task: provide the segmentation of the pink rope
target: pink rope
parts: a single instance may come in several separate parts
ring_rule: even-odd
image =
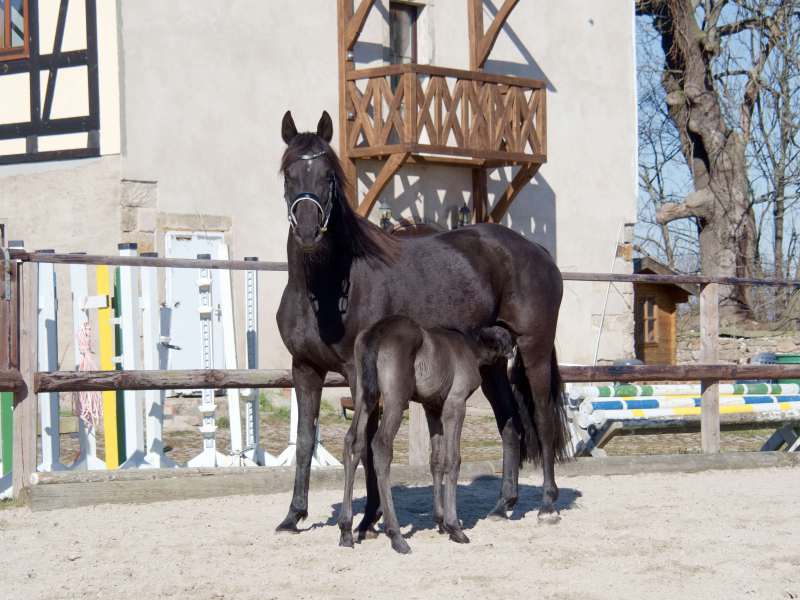
[[[76,411],[79,417],[84,423],[89,430],[93,430],[100,422],[102,411],[102,394],[96,391],[88,392],[83,392],[77,393],[77,402]],[[80,359],[78,367],[78,371],[93,371],[98,369],[91,347],[91,343],[92,331],[88,319],[81,327],[78,333],[78,347],[80,355]]]

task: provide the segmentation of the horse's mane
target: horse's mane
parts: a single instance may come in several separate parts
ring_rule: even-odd
[[[354,211],[346,195],[347,179],[338,156],[326,141],[314,133],[307,132],[297,134],[288,145],[282,157],[280,171],[285,176],[288,166],[303,156],[323,151],[329,165],[335,176],[335,190],[334,205],[331,217],[332,225],[330,231],[339,246],[345,248],[352,253],[353,257],[369,260],[376,259],[385,264],[393,263],[399,252],[399,243],[397,239]]]

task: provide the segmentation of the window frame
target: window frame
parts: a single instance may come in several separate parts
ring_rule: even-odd
[[[417,64],[419,51],[418,46],[418,25],[422,7],[414,3],[395,0],[390,0],[389,5],[389,50],[390,64]],[[390,61],[394,58],[391,43],[392,38],[391,31],[393,21],[391,17],[393,7],[402,8],[410,12],[413,11],[413,18],[411,21],[411,52],[410,63],[396,63]]]
[[[3,44],[0,48],[0,62],[29,59],[30,53],[29,0],[22,0],[23,14],[23,45],[16,47],[11,46],[11,0],[0,0],[3,6],[3,20],[2,24],[4,36]]]
[[[655,296],[645,296],[642,300],[642,322],[643,342],[646,344],[658,344],[659,340],[657,329],[657,302]],[[648,314],[648,308],[650,308],[650,314]],[[647,327],[652,324],[652,327]]]

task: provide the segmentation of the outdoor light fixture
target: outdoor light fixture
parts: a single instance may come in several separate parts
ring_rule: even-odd
[[[380,226],[385,231],[389,231],[392,227],[392,213],[391,208],[383,200],[379,204]]]
[[[460,228],[471,224],[472,218],[472,214],[469,207],[466,203],[458,210],[458,222],[457,226]]]

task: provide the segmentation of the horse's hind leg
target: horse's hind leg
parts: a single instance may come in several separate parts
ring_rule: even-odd
[[[502,476],[501,495],[488,517],[506,519],[508,511],[512,510],[518,499],[518,478],[520,462],[520,441],[519,426],[515,421],[515,406],[512,391],[506,370],[508,361],[501,360],[493,364],[481,368],[482,389],[493,409],[498,429],[501,435],[503,451],[502,459],[503,469]]]
[[[358,526],[358,542],[370,538],[376,538],[378,533],[374,526],[379,521],[381,514],[380,498],[374,464],[374,458],[372,448],[372,442],[377,430],[381,410],[377,408],[368,415],[364,415],[363,419],[365,429],[362,436],[363,441],[362,460],[364,464],[364,468],[367,491],[367,497],[364,514]]]
[[[375,467],[377,476],[386,534],[390,537],[392,548],[399,553],[405,554],[412,551],[400,531],[400,526],[394,508],[390,480],[390,467],[393,456],[393,442],[402,421],[403,413],[408,403],[408,396],[398,395],[394,390],[388,394],[384,394],[384,410],[378,430],[372,443]]]
[[[449,534],[450,539],[458,543],[469,543],[469,539],[464,533],[457,515],[457,508],[456,493],[461,461],[460,445],[461,433],[466,410],[466,396],[462,394],[451,394],[446,400],[442,418],[444,433],[445,462],[444,503],[444,528]]]
[[[438,528],[439,533],[445,533],[444,526],[444,509],[442,496],[445,461],[443,438],[443,427],[440,413],[431,410],[426,407],[425,410],[428,426],[431,444],[430,465],[433,483],[433,512],[434,520]]]
[[[543,476],[542,503],[538,515],[540,521],[557,522],[560,518],[554,503],[558,500],[559,491],[555,481],[554,470],[557,430],[561,425],[555,418],[558,408],[552,406],[551,389],[551,369],[552,349],[534,341],[529,336],[521,336],[518,340],[518,347],[521,354],[526,379],[531,389],[519,391],[531,393],[533,398],[533,416],[541,457]]]
[[[345,438],[343,458],[345,476],[344,495],[338,523],[340,528],[340,540],[339,545],[345,547],[353,547],[352,522],[352,496],[355,474],[365,442],[365,433],[368,416],[365,412],[364,404],[356,404],[351,425]]]

